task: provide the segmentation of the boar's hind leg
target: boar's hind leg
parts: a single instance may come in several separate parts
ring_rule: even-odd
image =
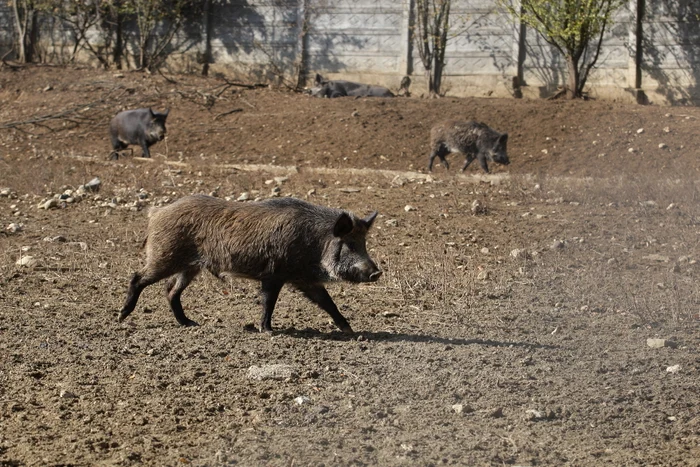
[[[261,285],[261,290],[263,310],[260,327],[260,332],[271,332],[272,328],[271,321],[274,308],[284,282],[264,280]]]
[[[197,322],[191,320],[185,316],[180,299],[181,294],[185,289],[197,275],[200,271],[200,269],[195,267],[176,274],[169,279],[166,284],[166,292],[171,309],[179,324],[185,326],[198,326]]]
[[[297,288],[303,292],[306,296],[308,298],[329,314],[338,328],[345,334],[352,334],[353,330],[347,321],[340,312],[325,288],[321,285],[302,285],[296,284]]]
[[[432,168],[435,158],[438,157],[443,165],[444,165],[446,169],[449,169],[449,164],[446,159],[445,156],[451,152],[448,149],[444,144],[440,144],[432,150],[431,154],[429,158],[429,163],[428,170],[432,172]]]

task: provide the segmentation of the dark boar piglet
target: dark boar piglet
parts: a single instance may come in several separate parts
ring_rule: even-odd
[[[353,333],[352,328],[341,314],[322,283],[331,281],[374,282],[383,274],[369,256],[366,247],[366,235],[376,216],[376,211],[363,219],[343,210],[319,206],[293,198],[283,198],[247,203],[232,203],[208,196],[197,195],[185,197],[168,206],[152,210],[145,243],[147,265],[132,277],[124,305],[119,315],[120,322],[134,310],[140,294],[145,287],[166,278],[166,293],[172,311],[180,325],[197,325],[185,316],[180,300],[181,293],[203,268],[218,277],[225,273],[261,282],[262,308],[261,331],[272,331],[272,313],[281,288],[286,283],[291,284],[330,315],[337,327],[345,333]]]
[[[109,158],[118,158],[119,152],[124,149],[129,145],[139,145],[142,149],[143,153],[143,157],[150,157],[149,147],[159,141],[164,139],[166,132],[166,127],[165,125],[169,110],[167,110],[163,113],[155,112],[149,108],[141,108],[143,109],[129,110],[118,113],[110,122],[110,137],[113,150]]]
[[[466,157],[465,165],[461,168],[463,172],[476,157],[485,172],[489,172],[487,160],[505,165],[510,163],[507,154],[507,143],[508,137],[507,133],[499,133],[485,124],[471,121],[460,121],[448,120],[435,125],[431,130],[430,139],[431,152],[429,160],[428,170],[432,171],[434,159],[438,157],[444,166],[449,170],[449,164],[445,158],[447,154],[454,152],[460,153]]]
[[[381,86],[371,85],[342,80],[326,80],[320,74],[316,74],[315,81],[315,86],[308,92],[315,97],[325,97],[332,98],[349,96],[358,97],[394,97],[394,94],[387,88]]]

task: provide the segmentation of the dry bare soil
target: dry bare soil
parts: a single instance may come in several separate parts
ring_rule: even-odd
[[[470,98],[318,99],[287,92],[231,86],[221,79],[57,68],[27,68],[16,71],[4,67],[0,77],[0,465],[212,465],[573,465],[700,466],[699,295],[695,282],[700,260],[698,188],[700,133],[698,109],[631,106],[612,102],[525,101]],[[376,209],[380,214],[368,238],[368,249],[386,273],[379,282],[367,285],[331,284],[328,289],[357,333],[353,336],[340,335],[324,313],[293,290],[283,289],[273,320],[274,334],[255,333],[261,307],[256,283],[203,275],[183,295],[185,311],[200,327],[178,327],[159,285],[146,289],[135,312],[123,324],[116,321],[131,274],[143,265],[142,243],[149,209],[195,192],[232,199],[275,196],[274,191],[365,215]],[[462,175],[456,155],[450,172],[438,165],[431,177],[426,174],[429,128],[446,118],[476,119],[509,134],[510,167],[495,166],[491,176],[482,176],[476,162]],[[107,124],[118,110],[145,106],[170,110],[167,140],[152,147],[153,159],[140,159],[140,149],[110,162]],[[282,379],[251,379],[249,368],[285,364]],[[95,176],[103,181],[99,192],[79,195],[74,192]],[[37,207],[66,192],[49,210]],[[662,348],[650,348],[647,339],[664,339]],[[471,213],[474,200],[487,211]]]

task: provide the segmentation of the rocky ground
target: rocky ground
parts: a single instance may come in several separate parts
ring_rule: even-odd
[[[611,465],[700,466],[698,395],[700,299],[695,282],[699,266],[698,109],[635,106],[595,101],[529,101],[510,99],[317,99],[281,90],[249,89],[215,78],[36,67],[0,73],[0,465]],[[376,209],[380,214],[367,240],[370,253],[386,273],[379,282],[366,285],[330,284],[329,291],[357,334],[340,335],[324,313],[295,291],[283,289],[275,313],[273,335],[255,332],[260,312],[257,283],[202,275],[182,296],[186,312],[200,327],[179,328],[158,285],[146,290],[135,312],[121,324],[116,321],[131,274],[143,265],[142,243],[150,207],[163,205],[190,193],[207,193],[239,203],[276,196],[294,196],[365,215]],[[440,166],[426,173],[429,127],[444,118],[477,119],[509,134],[510,166],[498,166],[486,177],[475,163],[465,173]],[[167,139],[151,148],[153,159],[141,159],[139,149],[109,161],[108,121],[118,110],[145,106],[170,110]]]

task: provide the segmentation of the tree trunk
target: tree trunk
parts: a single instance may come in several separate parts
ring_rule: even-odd
[[[28,28],[29,30],[28,34],[25,33],[25,37],[27,40],[25,47],[25,58],[27,63],[31,63],[35,61],[35,56],[37,51],[38,35],[38,10],[32,9]]]
[[[581,93],[579,89],[580,76],[580,72],[577,61],[575,61],[572,56],[567,56],[567,67],[568,71],[567,82],[566,95],[568,99],[574,99],[580,97]]]
[[[203,18],[205,38],[205,46],[203,59],[202,74],[204,76],[208,76],[209,68],[212,61],[211,34],[212,32],[212,4],[211,0],[205,0],[203,11]]]
[[[24,63],[26,59],[25,46],[25,40],[26,30],[23,28],[18,4],[18,0],[13,0],[12,5],[15,22],[15,27],[17,31],[17,44],[18,48],[17,53],[17,58],[19,62]]]
[[[115,41],[113,53],[113,60],[116,70],[122,70],[123,43],[123,24],[122,26],[123,18],[120,9],[120,2],[115,2],[112,12],[115,26]]]

